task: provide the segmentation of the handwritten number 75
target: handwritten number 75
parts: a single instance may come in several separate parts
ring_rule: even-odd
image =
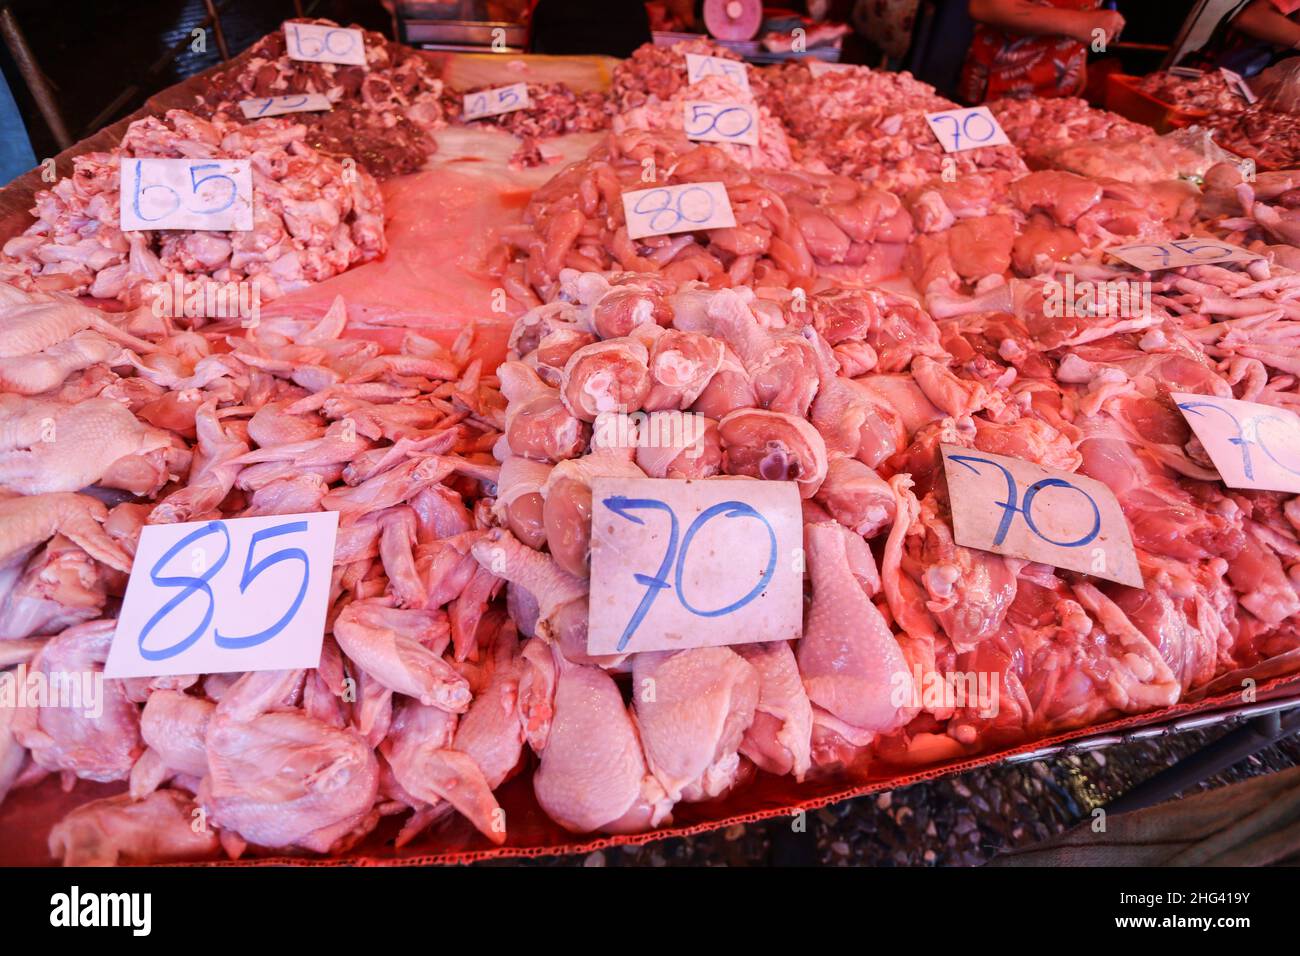
[[[632,499],[621,496],[612,496],[603,500],[603,505],[626,520],[643,525],[646,521],[630,512],[656,510],[666,513],[670,522],[669,541],[657,573],[653,576],[638,573],[633,575],[634,580],[647,589],[621,635],[618,645],[620,651],[625,648],[661,592],[672,587],[682,607],[696,616],[711,618],[725,616],[747,605],[766,590],[775,571],[777,556],[777,544],[775,532],[766,518],[747,503],[731,500],[711,506],[696,517],[679,543],[679,520],[669,504],[656,499]],[[719,608],[707,610],[698,608],[691,604],[683,589],[686,562],[693,539],[711,520],[720,516],[728,518],[749,518],[761,522],[767,532],[769,540],[768,562],[757,583],[739,599]],[[669,584],[668,575],[673,570],[673,584]]]
[[[230,555],[231,543],[228,530],[222,522],[212,521],[182,538],[164,553],[148,572],[151,582],[161,588],[182,588],[148,619],[137,639],[140,654],[145,660],[160,661],[177,656],[196,643],[207,631],[219,609],[209,582],[221,571]],[[253,555],[259,542],[284,535],[308,531],[306,521],[293,521],[263,529],[251,535],[239,589],[243,595],[256,578],[275,565],[288,561],[301,562],[302,578],[297,593],[286,612],[272,625],[251,635],[237,636],[223,635],[214,627],[211,633],[218,647],[240,649],[256,646],[272,639],[290,623],[305,598],[309,575],[308,555],[300,548],[287,548],[277,551],[254,564]],[[155,650],[144,647],[148,636],[195,593],[203,595],[208,602],[201,621],[186,637],[171,646]],[[204,538],[218,533],[224,540],[224,547],[219,558],[200,575],[166,575],[161,573],[168,564],[188,548]]]

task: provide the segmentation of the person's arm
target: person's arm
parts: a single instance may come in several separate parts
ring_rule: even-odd
[[[1300,24],[1296,24],[1286,15],[1278,11],[1269,0],[1256,0],[1244,9],[1232,23],[1233,27],[1254,38],[1279,46],[1290,48],[1300,47]]]
[[[1089,11],[1068,10],[1045,6],[1028,0],[970,0],[969,11],[972,19],[1011,33],[1025,35],[1053,35],[1069,37],[1086,43],[1093,38],[1093,30],[1102,29],[1108,40],[1117,36],[1124,24],[1123,17],[1116,12],[1107,10]]]

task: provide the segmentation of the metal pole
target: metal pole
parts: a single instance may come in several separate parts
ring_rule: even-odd
[[[219,51],[222,61],[229,61],[230,57],[229,52],[221,25],[218,12],[212,0],[204,0],[205,6],[208,12],[208,18],[211,22]]]
[[[1276,712],[1257,717],[1136,786],[1104,807],[1107,814],[1118,814],[1146,808],[1165,801],[1284,738],[1300,731],[1300,708],[1284,715]]]
[[[38,65],[17,22],[7,4],[0,8],[0,30],[22,76],[36,102],[46,124],[61,150],[69,148],[72,143],[48,82]]]

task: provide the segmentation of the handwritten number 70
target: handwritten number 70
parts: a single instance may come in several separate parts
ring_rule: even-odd
[[[1177,404],[1180,409],[1192,415],[1205,416],[1208,411],[1215,411],[1227,417],[1237,429],[1237,436],[1227,440],[1231,443],[1238,446],[1241,452],[1243,472],[1246,480],[1255,481],[1254,462],[1250,446],[1255,445],[1279,467],[1294,474],[1300,474],[1299,470],[1281,461],[1264,440],[1260,427],[1263,423],[1271,421],[1279,422],[1285,425],[1291,425],[1289,421],[1279,416],[1266,414],[1255,415],[1242,422],[1227,408],[1210,402],[1191,401]]]
[[[679,522],[676,514],[667,503],[656,499],[632,499],[621,496],[612,496],[603,500],[604,506],[626,520],[643,525],[645,520],[629,512],[636,511],[658,510],[667,514],[670,524],[668,545],[656,574],[652,576],[638,573],[633,575],[635,581],[645,587],[646,591],[620,637],[617,649],[624,650],[661,592],[672,587],[682,607],[696,616],[711,618],[725,616],[747,605],[765,591],[775,571],[777,556],[777,544],[775,532],[766,518],[747,503],[731,500],[711,506],[696,517],[679,543]],[[739,599],[719,608],[708,610],[698,608],[691,604],[683,589],[684,570],[690,547],[696,535],[711,520],[720,516],[728,518],[751,518],[762,523],[769,537],[769,556],[766,568],[756,584]],[[669,571],[673,572],[673,584],[669,584]]]
[[[933,118],[933,124],[938,124],[946,121],[952,124],[951,133],[953,142],[951,147],[955,150],[960,149],[963,137],[968,141],[974,143],[981,143],[990,140],[995,132],[995,128],[991,121],[981,113],[972,111],[959,120],[956,116],[949,114],[942,114]],[[972,123],[977,120],[985,127],[979,135],[973,131]]]
[[[950,455],[949,460],[965,467],[977,474],[981,473],[974,463],[990,464],[1002,472],[1007,486],[1007,500],[995,502],[1004,512],[993,542],[995,546],[1003,543],[1017,514],[1021,515],[1030,531],[1041,539],[1056,546],[1070,548],[1081,547],[1093,541],[1101,531],[1101,516],[1096,503],[1089,493],[1061,478],[1050,477],[1041,479],[1026,487],[1023,499],[1019,498],[1017,481],[1005,466],[982,457],[965,455]],[[1090,506],[1093,514],[1093,524],[1087,533],[1073,541],[1057,541],[1046,536],[1038,527],[1033,516],[1033,506],[1036,496],[1042,491],[1051,487],[1066,488],[1083,496]]]

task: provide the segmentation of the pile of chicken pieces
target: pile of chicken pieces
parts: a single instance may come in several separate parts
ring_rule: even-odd
[[[764,123],[785,128],[784,150],[749,151],[688,142],[671,118],[686,92],[681,50],[640,53],[619,70],[614,98],[627,112],[599,146],[534,193],[523,223],[502,235],[502,286],[527,307],[500,368],[483,367],[472,326],[450,347],[410,331],[393,351],[350,329],[342,300],[319,321],[272,313],[251,327],[158,320],[148,308],[110,316],[60,294],[0,287],[0,666],[45,673],[102,671],[142,526],[213,518],[338,511],[339,527],[323,652],[317,669],[107,681],[99,718],[55,707],[0,707],[0,797],[50,776],[120,784],[126,792],[78,807],[49,834],[51,851],[68,863],[144,862],[266,852],[342,854],[400,814],[399,846],[457,814],[498,845],[511,833],[496,791],[525,772],[543,812],[570,832],[631,833],[669,824],[676,804],[716,800],[743,789],[759,772],[804,779],[883,766],[916,768],[1179,702],[1222,676],[1300,648],[1300,498],[1226,488],[1169,397],[1171,390],[1300,407],[1300,175],[1211,167],[1202,182],[1137,181],[1026,166],[1016,145],[946,157],[917,117],[939,99],[917,81],[862,69],[799,79],[804,104],[841,104],[826,129],[893,143],[861,169],[839,164],[833,143],[770,91],[801,66],[750,72]],[[807,565],[805,633],[798,641],[592,657],[587,648],[591,481],[604,476],[792,481],[801,492]],[[1112,487],[1128,520],[1146,587],[1136,589],[955,544],[939,444],[962,445],[1087,475]],[[725,182],[737,227],[630,240],[620,193],[645,187],[650,183]],[[1219,237],[1259,252],[1259,260],[1142,275],[1105,257],[1112,245],[1193,234]],[[1079,280],[1151,280],[1150,311],[1049,317],[1044,299],[1067,273]],[[1000,708],[898,697],[896,675],[994,674]],[[665,416],[693,416],[680,446],[638,440]],[[1134,143],[1099,114],[1077,121],[1088,142]],[[1020,108],[1014,141],[1057,113]],[[653,698],[630,693],[653,680]]]

